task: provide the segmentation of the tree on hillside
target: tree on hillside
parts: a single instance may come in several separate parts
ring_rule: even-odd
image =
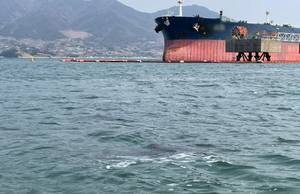
[[[1,56],[9,58],[15,58],[19,57],[18,50],[16,49],[11,49],[4,51],[0,53],[0,57]]]

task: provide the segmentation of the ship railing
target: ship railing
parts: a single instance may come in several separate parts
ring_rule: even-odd
[[[300,42],[300,34],[296,33],[288,33],[280,32],[275,35],[276,36],[271,36],[267,35],[260,37],[263,39],[276,40],[290,42]]]

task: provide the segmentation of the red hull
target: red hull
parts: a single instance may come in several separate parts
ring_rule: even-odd
[[[238,53],[230,53],[226,52],[226,40],[169,40],[165,42],[165,49],[163,59],[166,62],[181,62],[179,61],[186,62],[232,62],[236,61],[236,57]],[[271,57],[271,61],[300,61],[299,44],[297,43],[282,43],[281,48],[281,52],[277,53],[270,53]],[[252,59],[254,63],[255,59]]]

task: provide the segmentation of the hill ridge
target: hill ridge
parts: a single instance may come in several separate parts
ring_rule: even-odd
[[[36,53],[50,53],[56,56],[102,56],[111,57],[115,56],[122,57],[136,57],[140,56],[155,57],[160,57],[163,49],[163,39],[161,34],[157,35],[154,31],[155,25],[154,18],[159,16],[167,10],[163,10],[153,13],[148,13],[140,12],[115,0],[88,1],[80,0],[29,0],[25,1],[21,0],[0,0],[0,53],[10,49],[25,50],[33,47],[41,51]],[[197,10],[205,10],[202,6],[186,6],[184,10],[192,14]],[[172,7],[171,10],[178,10],[178,7]]]

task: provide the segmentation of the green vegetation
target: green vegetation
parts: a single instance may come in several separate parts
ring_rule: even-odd
[[[0,57],[1,56],[8,58],[16,58],[20,56],[18,53],[18,50],[16,49],[10,49],[5,51],[4,51],[0,53]]]

